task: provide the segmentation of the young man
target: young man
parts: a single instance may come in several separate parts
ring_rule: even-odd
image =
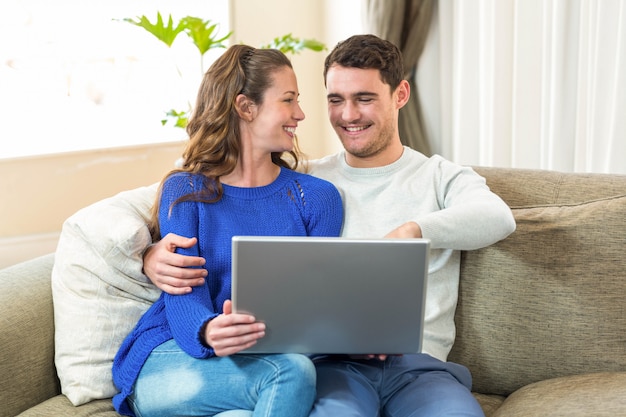
[[[490,245],[504,238],[514,231],[515,223],[509,207],[486,187],[485,180],[469,168],[457,165],[438,156],[428,157],[401,144],[398,128],[398,113],[410,97],[409,83],[404,79],[401,53],[394,45],[373,35],[356,35],[338,44],[325,60],[324,77],[327,90],[329,119],[344,147],[344,151],[310,163],[310,173],[330,181],[343,193],[345,216],[342,237],[381,237],[428,238],[431,242],[423,350],[421,354],[397,356],[375,354],[358,357],[335,355],[317,359],[317,400],[310,416],[482,416],[483,412],[471,393],[471,375],[465,367],[446,361],[455,338],[454,315],[458,294],[460,251],[476,249]],[[145,273],[163,290],[174,293],[188,291],[189,287],[201,283],[206,271],[202,269],[184,269],[180,267],[204,265],[201,258],[185,258],[174,253],[175,248],[190,245],[195,240],[169,235],[147,251],[144,260]]]

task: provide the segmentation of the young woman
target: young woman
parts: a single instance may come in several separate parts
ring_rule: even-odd
[[[183,295],[163,294],[145,314],[121,346],[113,365],[114,381],[121,392],[112,399],[119,414],[142,416],[210,416],[229,410],[250,410],[254,416],[308,416],[315,398],[315,368],[307,356],[295,354],[238,354],[264,336],[264,326],[249,315],[231,313],[231,237],[237,235],[339,236],[343,216],[341,199],[337,190],[328,182],[293,171],[299,160],[295,130],[304,115],[298,103],[298,89],[295,74],[287,57],[279,51],[236,45],[231,47],[209,68],[202,81],[193,115],[187,128],[190,140],[184,154],[183,167],[167,174],[161,185],[151,222],[155,239],[171,233],[197,238],[197,243],[189,249],[178,248],[179,253],[205,257],[208,274],[204,284]]]

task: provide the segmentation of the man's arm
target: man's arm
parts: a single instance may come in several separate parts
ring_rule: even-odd
[[[184,294],[191,292],[192,287],[202,285],[207,274],[207,270],[202,268],[189,268],[192,267],[199,267],[205,265],[205,259],[201,257],[195,257],[178,254],[175,251],[177,247],[188,248],[196,244],[197,238],[187,238],[172,234],[168,234],[158,242],[150,247],[144,252],[143,259],[144,265],[143,267],[144,273],[158,288],[167,293],[174,295]]]

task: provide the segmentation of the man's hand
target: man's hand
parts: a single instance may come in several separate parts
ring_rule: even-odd
[[[420,226],[415,222],[412,221],[405,223],[393,230],[384,237],[386,238],[422,238],[422,232]]]
[[[226,356],[231,355],[253,346],[257,340],[265,335],[265,323],[256,322],[255,317],[247,314],[232,314],[232,301],[226,300],[223,306],[224,313],[209,321],[205,329],[204,334],[206,344],[213,348],[217,356]]]
[[[385,361],[389,355],[385,354],[365,354],[361,355],[350,355],[350,358],[357,360],[366,360],[377,359],[381,361]]]
[[[174,295],[185,294],[191,292],[192,287],[202,285],[207,274],[206,269],[198,268],[188,268],[192,266],[202,266],[206,263],[203,257],[197,257],[187,256],[175,253],[176,247],[189,248],[196,244],[197,238],[187,238],[173,234],[169,234],[157,243],[148,248],[144,253],[143,258],[144,266],[143,271],[158,288],[167,293]]]

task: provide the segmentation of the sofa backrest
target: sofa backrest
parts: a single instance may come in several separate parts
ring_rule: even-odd
[[[476,168],[477,172],[485,177],[490,188],[507,202],[512,209],[517,223],[517,230],[503,241],[484,249],[462,253],[460,292],[456,315],[457,337],[449,359],[469,366],[474,378],[474,390],[482,393],[506,395],[527,384],[554,377],[600,371],[626,370],[626,223],[626,176],[598,174],[559,173],[550,171],[496,168]]]

